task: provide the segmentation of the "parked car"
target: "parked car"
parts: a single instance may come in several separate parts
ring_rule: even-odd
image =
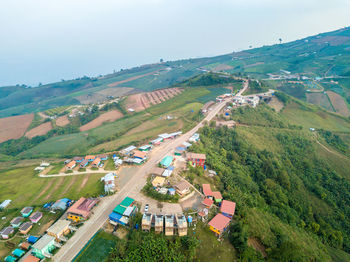
[[[149,206],[150,205],[146,204],[144,210],[145,213],[149,211]]]

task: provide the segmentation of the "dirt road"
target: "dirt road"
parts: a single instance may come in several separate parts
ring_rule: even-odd
[[[64,262],[71,261],[85,245],[89,240],[101,227],[117,204],[121,202],[126,196],[132,196],[134,197],[138,195],[146,182],[147,176],[153,168],[163,157],[172,153],[177,146],[179,146],[186,141],[203,126],[204,121],[210,121],[226,104],[231,99],[229,98],[220,103],[216,104],[204,119],[196,126],[193,129],[174,140],[161,145],[150,154],[149,160],[136,171],[131,179],[121,188],[119,192],[112,196],[103,198],[99,204],[94,210],[94,214],[90,218],[60,249],[53,258],[53,261],[60,261]],[[240,93],[244,92],[248,85],[246,84]]]

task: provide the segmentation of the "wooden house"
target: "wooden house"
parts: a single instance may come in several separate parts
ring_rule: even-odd
[[[155,233],[162,233],[164,229],[164,216],[162,215],[154,215],[155,225]]]
[[[152,220],[153,215],[152,214],[144,213],[142,219],[142,230],[145,231],[149,231],[151,230]]]
[[[178,214],[175,216],[177,228],[178,234],[179,236],[183,236],[187,235],[187,227],[188,229],[187,224],[186,217],[182,214]]]
[[[213,193],[212,191],[213,198],[216,204],[217,203],[222,203],[220,202],[224,199],[223,198],[220,192],[218,191],[214,191]]]

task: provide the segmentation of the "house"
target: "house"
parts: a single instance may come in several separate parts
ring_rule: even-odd
[[[212,170],[208,170],[208,173],[210,177],[213,177],[217,175],[216,171]]]
[[[163,173],[165,169],[158,167],[154,167],[151,172],[151,174],[157,175],[158,176],[162,176]]]
[[[199,135],[200,134],[196,133],[194,134],[189,138],[189,142],[198,142],[200,138],[199,139]]]
[[[76,165],[76,161],[72,160],[74,161],[70,161],[67,165],[66,163],[66,169],[69,170],[73,169]]]
[[[55,238],[46,234],[40,238],[32,247],[32,253],[37,257],[41,259],[43,259],[46,257],[50,257],[52,256],[51,252],[55,249]]]
[[[152,146],[150,145],[144,145],[140,147],[139,146],[139,151],[147,152],[151,150],[152,148]]]
[[[154,222],[155,228],[155,233],[162,233],[163,231],[164,223],[164,219],[163,215],[154,215],[155,224]]]
[[[46,162],[43,162],[39,165],[42,167],[46,167],[50,166],[50,163]]]
[[[171,156],[167,156],[165,157],[161,160],[160,165],[161,166],[165,168],[168,168],[171,164],[173,161],[173,157]]]
[[[33,212],[29,218],[32,223],[36,223],[41,219],[43,215],[42,212],[34,212],[34,214]]]
[[[151,214],[144,213],[142,217],[142,230],[145,231],[150,231],[151,229],[152,219],[153,215]]]
[[[132,205],[134,204],[135,200],[129,197],[126,197],[120,204],[115,207],[113,211],[109,216],[109,222],[113,225],[117,225],[118,223],[122,225],[125,225],[129,223],[129,220],[130,216],[134,215],[136,208],[136,207]]]
[[[162,188],[159,188],[158,193],[163,194],[163,195],[167,194],[168,190],[168,189],[164,187],[160,187]]]
[[[33,236],[29,236],[27,239],[28,243],[33,244],[37,242],[38,241],[38,237]]]
[[[101,161],[105,161],[108,160],[108,155],[106,154],[101,154],[96,156],[99,158],[100,158]]]
[[[161,141],[167,140],[172,138],[168,133],[164,133],[157,136],[161,139],[163,140]]]
[[[143,160],[146,158],[147,153],[142,151],[136,150],[133,155],[134,158],[137,158]]]
[[[80,163],[80,168],[84,168],[89,164],[89,160],[85,159]]]
[[[22,216],[25,217],[29,217],[30,215],[33,211],[33,207],[24,207],[21,211]]]
[[[186,151],[186,148],[184,147],[178,146],[180,147],[176,147],[175,149],[175,153],[174,154],[179,156],[183,155],[181,154]]]
[[[2,239],[9,239],[9,238],[14,232],[14,228],[10,226],[8,227],[7,227],[3,229],[0,232],[0,236],[1,234]]]
[[[146,159],[135,158],[133,160],[132,158],[132,163],[139,165],[141,165],[143,163],[145,163],[143,162],[147,159],[145,158]]]
[[[202,189],[203,193],[206,198],[212,198],[213,194],[212,190],[211,189],[210,184],[202,184]]]
[[[3,209],[5,209],[11,202],[11,200],[7,199],[8,200],[4,200],[0,205],[0,210]]]
[[[128,147],[120,151],[120,153],[123,155],[127,155],[125,156],[130,155],[132,154],[132,153],[136,148],[136,147],[132,145]]]
[[[70,205],[71,201],[71,200],[67,198],[62,198],[64,199],[57,200],[51,207],[52,210],[66,210],[66,208]]]
[[[22,257],[25,253],[26,252],[20,249],[16,248],[12,253],[12,255],[13,255],[18,258]]]
[[[186,149],[190,147],[192,144],[188,143],[189,142],[185,142],[181,145],[184,145],[182,146],[186,148]]]
[[[173,172],[174,168],[173,166],[170,166],[165,170],[164,171],[162,174],[163,177],[167,177],[171,176],[172,172]]]
[[[164,177],[160,177],[158,176],[154,178],[152,182],[152,185],[155,187],[163,186],[164,182],[165,182],[165,178]]]
[[[68,159],[64,161],[64,163],[65,165],[72,161],[71,159]]]
[[[216,233],[216,235],[221,236],[222,233],[226,231],[230,223],[230,218],[227,217],[220,213],[219,213],[208,223],[210,230]]]
[[[88,219],[94,206],[97,204],[98,200],[96,199],[89,199],[82,197],[69,208],[67,212],[67,218],[72,221],[77,222],[83,221]]]
[[[203,221],[201,222],[205,222],[207,220],[209,212],[207,208],[204,208],[202,211],[198,212],[198,214],[199,218]]]
[[[174,215],[165,215],[165,234],[166,236],[170,236],[174,235]]]
[[[69,227],[71,223],[71,221],[65,220],[59,220],[56,222],[47,229],[47,235],[54,237],[57,242],[62,241],[60,240],[64,241],[66,240],[64,236],[71,232]]]
[[[214,202],[213,200],[209,198],[205,198],[202,202],[202,203],[206,208],[210,209]]]
[[[183,236],[187,235],[187,224],[186,217],[182,214],[178,214],[175,216],[177,228],[178,230],[178,234],[179,236]]]
[[[125,197],[121,203],[120,202],[120,206],[122,206],[126,208],[133,205],[135,202],[135,200],[129,197]]]
[[[175,188],[177,193],[181,196],[185,195],[186,194],[190,191],[190,184],[186,181],[184,180],[180,182],[173,187]]]
[[[18,246],[23,250],[29,250],[31,246],[30,245],[28,242],[23,242]]]
[[[45,170],[45,167],[35,167],[34,171],[41,171]]]
[[[128,217],[129,217],[129,218],[135,214],[136,210],[136,206],[128,206],[125,210],[123,214],[123,216]]]
[[[92,161],[91,166],[94,167],[98,167],[101,162],[101,159],[97,157]]]
[[[158,138],[156,139],[155,139],[151,141],[150,140],[150,144],[155,145],[159,145],[162,141],[163,143],[163,139],[162,138]]]
[[[40,259],[30,254],[29,255],[24,257],[22,261],[21,259],[21,262],[39,262],[40,260]]]
[[[16,217],[12,219],[10,223],[13,228],[17,228],[21,225],[24,218],[22,217]]]
[[[223,215],[229,218],[232,218],[235,212],[235,209],[236,203],[231,201],[225,200],[223,200],[221,204],[220,211]]]
[[[13,262],[17,261],[17,258],[13,256],[8,255],[10,256],[6,256],[4,260],[6,262]]]
[[[74,157],[73,160],[74,161],[77,163],[81,163],[84,159],[83,157]]]
[[[26,222],[22,224],[19,228],[19,232],[24,235],[28,234],[28,233],[33,226],[34,225],[30,222]]]
[[[176,191],[174,188],[169,188],[168,191],[170,195],[175,195]]]
[[[85,155],[85,160],[88,160],[90,162],[94,161],[96,157],[97,156],[91,155],[87,155],[86,157]]]
[[[223,198],[220,192],[218,191],[214,191],[216,192],[212,192],[213,198],[216,204],[217,203],[222,203],[220,202],[224,199]]]
[[[204,168],[206,157],[206,155],[205,154],[197,153],[188,152],[186,155],[187,161],[193,166],[200,166]]]
[[[115,177],[116,177],[115,173],[109,173],[100,179],[104,182],[104,189],[105,193],[114,193],[115,189]]]
[[[122,214],[118,213],[117,213],[113,211],[109,216],[109,223],[113,225],[117,225],[118,223],[122,225],[126,225],[127,224],[123,221],[121,221],[121,220],[123,216]]]

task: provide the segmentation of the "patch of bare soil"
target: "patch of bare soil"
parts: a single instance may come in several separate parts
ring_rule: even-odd
[[[90,177],[90,175],[87,175],[83,180],[80,186],[80,189],[78,190],[82,190],[84,188]]]
[[[86,131],[97,127],[101,125],[105,122],[112,122],[122,117],[123,115],[120,111],[116,110],[112,110],[112,111],[107,112],[100,115],[100,116],[86,124],[80,127],[80,131]]]
[[[250,246],[256,250],[257,251],[261,253],[264,258],[265,256],[266,258],[267,254],[265,250],[265,247],[261,244],[259,240],[255,238],[248,238],[248,246]]]
[[[34,117],[34,114],[29,114],[25,115],[22,115],[3,118],[0,119],[0,143],[11,139],[17,139],[23,136],[25,132],[31,123]]]
[[[272,108],[274,108],[276,112],[280,112],[280,111],[284,106],[284,104],[275,97],[272,97],[269,103],[267,104]]]
[[[67,116],[68,115],[63,115],[65,116],[61,116],[56,119],[56,125],[62,127],[68,125],[70,122]]]
[[[53,189],[45,198],[45,200],[51,199],[50,198],[55,191],[61,186],[64,180],[64,177],[60,177],[56,183],[55,184]]]
[[[128,78],[124,80],[119,81],[111,83],[112,84],[108,84],[109,87],[114,87],[124,83],[132,81],[146,76],[151,75],[158,72],[158,70],[148,73],[132,77]]]
[[[221,64],[217,65],[214,69],[213,67],[213,71],[221,71],[233,69],[233,67],[225,64]]]
[[[32,138],[36,136],[39,136],[47,134],[52,128],[52,126],[51,122],[46,122],[32,129],[27,132],[26,132],[25,136],[29,138]]]
[[[332,91],[326,91],[327,94],[336,112],[345,117],[349,117],[350,115],[350,111],[342,96]]]
[[[49,227],[55,222],[54,220],[50,220],[50,221],[41,227],[39,232],[38,235],[40,235],[44,234]]]

